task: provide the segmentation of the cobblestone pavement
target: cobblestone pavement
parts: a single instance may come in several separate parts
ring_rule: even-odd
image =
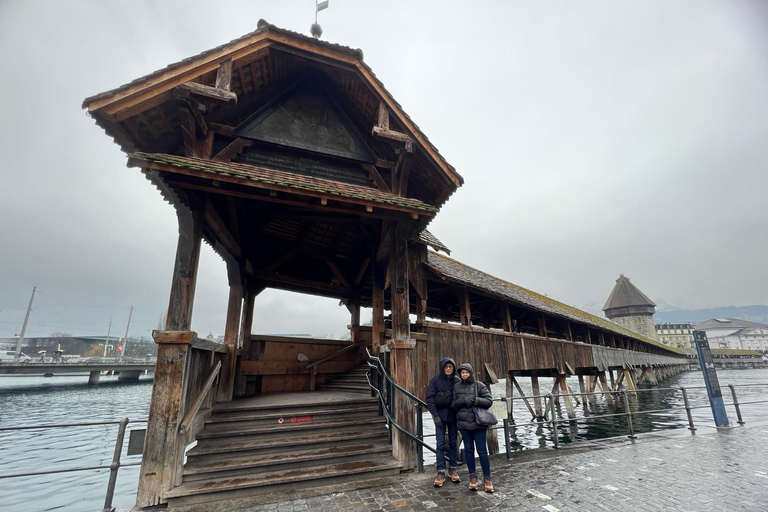
[[[685,431],[641,435],[635,443],[625,439],[600,441],[556,451],[519,452],[510,462],[502,455],[491,458],[495,494],[468,491],[466,469],[460,468],[461,484],[446,482],[440,490],[432,486],[433,473],[404,475],[397,484],[244,508],[239,512],[274,511],[284,512],[303,511],[415,511],[434,510],[522,511],[651,511],[664,510],[687,511],[768,511],[768,425],[737,428],[720,432],[700,429],[694,437]]]

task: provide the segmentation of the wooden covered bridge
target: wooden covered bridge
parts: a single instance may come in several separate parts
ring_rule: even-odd
[[[179,235],[166,328],[153,334],[159,349],[137,501],[139,507],[204,501],[321,483],[331,476],[335,484],[414,468],[414,444],[398,431],[389,437],[374,400],[354,383],[356,367],[370,353],[382,356],[396,383],[420,397],[443,355],[473,364],[484,381],[507,377],[554,377],[564,391],[566,375],[586,376],[586,387],[607,386],[606,371],[617,370],[631,387],[640,369],[646,377],[686,362],[679,352],[604,320],[481,272],[443,255],[449,251],[425,228],[463,181],[364,63],[361,51],[317,40],[261,22],[255,32],[85,100],[83,107],[128,156],[128,167],[139,168],[178,213]],[[351,313],[352,342],[252,335],[254,300],[268,287],[342,300]],[[226,263],[230,291],[223,345],[200,339],[190,330],[201,241],[208,242]],[[393,407],[398,424],[413,433],[415,421],[413,403],[399,394]],[[360,326],[360,309],[372,308],[372,326]]]

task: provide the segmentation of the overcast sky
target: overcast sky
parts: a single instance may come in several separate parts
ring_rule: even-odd
[[[621,272],[651,298],[684,307],[768,304],[768,1],[653,1],[619,2],[335,0],[319,15],[325,40],[364,50],[365,61],[466,182],[429,227],[459,261],[577,307],[604,303]],[[255,30],[258,19],[307,34],[314,15],[314,0],[220,2],[198,1],[0,1],[0,337],[12,337],[20,328],[33,285],[38,287],[27,336],[44,336],[58,330],[80,335],[104,335],[112,318],[112,334],[124,334],[130,306],[135,306],[130,335],[149,335],[167,306],[177,235],[175,211],[137,170],[125,168],[126,157],[80,108],[83,99]],[[267,291],[256,300],[254,332],[342,335],[350,318],[338,301]],[[223,334],[227,296],[225,266],[220,258],[204,246],[192,325],[200,334]]]

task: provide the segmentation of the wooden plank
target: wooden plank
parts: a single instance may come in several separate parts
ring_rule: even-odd
[[[178,344],[189,344],[193,339],[197,337],[197,333],[193,331],[179,331],[157,330],[152,330],[152,337],[155,343]]]
[[[388,129],[386,129],[376,126],[372,127],[372,135],[378,137],[384,138],[395,141],[405,143],[412,143],[411,137],[406,134]]]
[[[228,262],[228,266],[234,265],[238,266],[237,275],[237,279],[231,279],[230,286],[228,304],[226,316],[224,336],[224,342],[228,349],[224,362],[217,392],[217,402],[222,402],[231,401],[233,397],[235,381],[237,357],[237,343],[240,325],[240,316],[242,311],[243,291],[242,279],[240,279],[239,266],[236,261]],[[233,269],[229,269],[230,275]]]
[[[335,340],[316,338],[290,337],[286,336],[262,335],[252,334],[251,339],[252,343],[259,343],[263,342],[276,343],[299,344],[321,345],[338,346],[345,346],[349,344],[349,342],[344,340]]]
[[[227,353],[227,348],[225,344],[212,340],[201,338],[196,337],[191,340],[192,341],[188,344],[194,349],[216,353]]]
[[[306,362],[292,361],[241,361],[241,373],[244,375],[311,375],[311,369],[307,367]],[[355,366],[355,361],[328,361],[317,365],[317,374],[330,374],[347,372]]]
[[[215,85],[216,89],[224,91],[232,91],[231,83],[232,81],[232,59],[230,58],[220,63],[217,73]],[[242,87],[245,87],[244,82]],[[237,97],[235,95],[235,102]]]
[[[223,104],[233,105],[237,105],[237,95],[232,91],[209,86],[194,82],[186,82],[177,87],[190,91],[192,94],[203,97],[208,100]],[[229,78],[231,81],[231,60],[229,72],[230,74]]]

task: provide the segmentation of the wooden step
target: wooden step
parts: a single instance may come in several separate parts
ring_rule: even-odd
[[[236,400],[214,404],[213,409],[214,414],[228,412],[261,411],[288,410],[296,408],[303,408],[322,407],[331,406],[340,408],[349,407],[353,407],[357,405],[365,405],[376,404],[377,400],[371,397],[365,398],[360,397],[352,400],[347,399],[335,402],[321,402],[314,404],[291,405],[279,404],[274,404],[264,405],[257,402],[253,403],[244,400],[240,401]]]
[[[283,482],[257,487],[246,487],[238,489],[186,496],[168,498],[168,508],[199,505],[205,507],[207,503],[215,502],[219,506],[223,504],[231,509],[241,508],[245,499],[254,504],[275,502],[347,491],[385,484],[389,482],[394,483],[399,476],[402,464],[395,463],[394,467],[361,473],[341,474],[328,478],[324,478],[291,482]],[[194,510],[205,510],[205,508],[194,508]]]
[[[255,453],[245,457],[231,456],[227,458],[215,457],[203,458],[189,462],[185,465],[183,481],[186,482],[215,477],[220,478],[267,472],[281,471],[292,468],[305,468],[364,459],[387,457],[391,452],[391,446],[385,442],[360,444],[356,443],[340,445],[328,445],[322,448],[314,448],[301,450],[283,451],[270,454]]]
[[[292,432],[298,432],[310,430],[327,429],[350,426],[382,425],[382,418],[377,414],[366,413],[362,416],[345,417],[341,418],[337,416],[318,421],[313,420],[292,423],[286,420],[282,424],[275,420],[269,423],[253,423],[249,422],[235,423],[213,426],[204,430],[197,435],[197,440],[212,438],[216,438],[240,436],[269,436],[277,433]]]
[[[337,383],[332,383],[328,384],[324,384],[317,387],[323,390],[331,390],[344,391],[365,393],[369,393],[370,389],[368,385],[347,384],[343,383],[335,384]]]
[[[232,478],[213,478],[183,483],[164,495],[166,499],[216,493],[242,489],[316,480],[329,479],[356,474],[372,473],[391,470],[399,470],[403,465],[390,456],[339,463],[318,467],[311,467],[266,473],[259,473],[251,475],[242,475]]]
[[[296,432],[292,431],[276,433],[266,436],[242,436],[200,439],[197,445],[186,453],[191,456],[215,453],[227,453],[276,448],[293,447],[323,443],[366,439],[371,440],[388,437],[388,430],[382,421],[363,426],[345,427]]]
[[[278,410],[274,409],[263,410],[253,409],[242,411],[234,411],[216,412],[206,421],[206,425],[213,424],[246,421],[271,420],[276,420],[280,418],[290,421],[290,418],[300,418],[308,416],[319,417],[325,417],[333,415],[341,415],[354,414],[378,411],[378,403],[354,404],[347,406],[336,405],[332,407],[328,406],[324,407],[313,406],[297,407],[292,407]]]

